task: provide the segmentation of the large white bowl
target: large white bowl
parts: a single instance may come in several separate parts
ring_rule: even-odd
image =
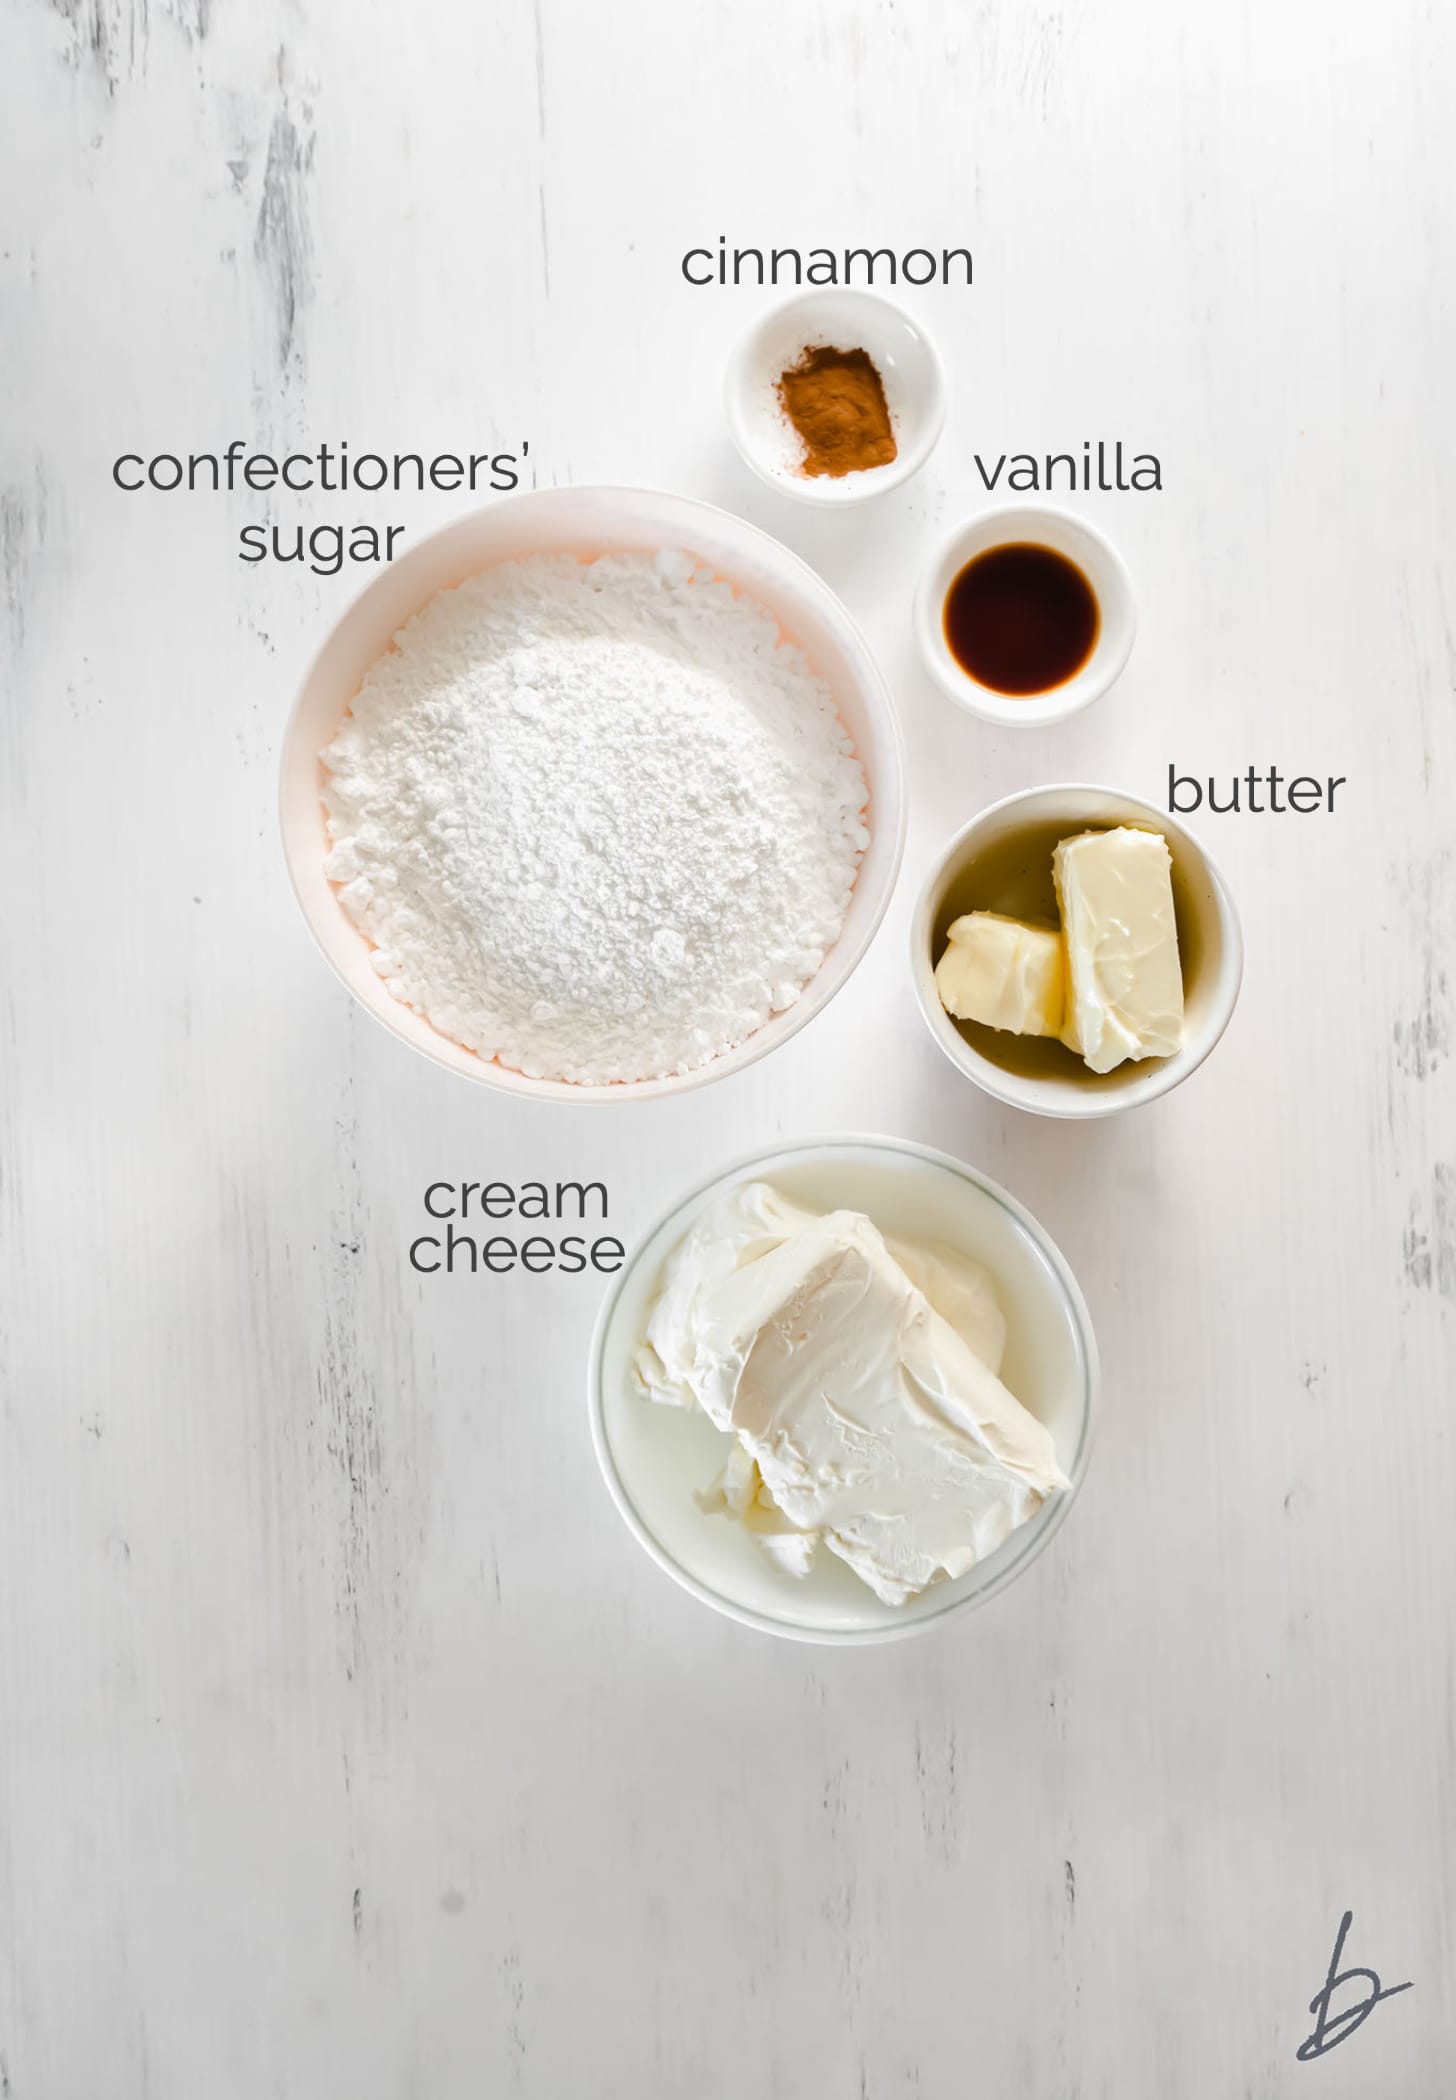
[[[332,969],[365,1008],[396,1036],[447,1070],[518,1095],[575,1102],[639,1100],[684,1091],[741,1069],[785,1042],[828,1003],[862,958],[887,907],[904,846],[905,812],[901,743],[892,701],[870,650],[838,597],[801,559],[757,528],[717,508],[669,493],[627,488],[565,488],[506,497],[419,541],[371,582],[339,619],[304,679],[285,733],[281,773],[281,820],[287,868],[307,922]],[[737,1047],[689,1074],[594,1087],[526,1076],[454,1043],[414,1010],[392,997],[370,964],[370,946],[347,916],[323,870],[326,851],[320,752],[329,744],[371,665],[390,647],[399,628],[437,593],[496,563],[536,553],[653,551],[684,549],[767,609],[829,687],[867,776],[869,838],[840,937],[799,999]]]
[[[832,1644],[879,1642],[924,1632],[996,1594],[1027,1568],[1065,1519],[1086,1468],[1099,1379],[1097,1351],[1087,1308],[1067,1263],[1042,1227],[995,1181],[943,1153],[888,1137],[836,1137],[749,1157],[685,1195],[641,1241],[601,1307],[588,1368],[593,1443],[608,1486],[629,1528],[660,1567],[697,1599],[748,1627],[789,1638]],[[814,1209],[861,1209],[887,1232],[948,1242],[982,1262],[995,1280],[1007,1320],[1004,1382],[1051,1432],[1071,1489],[1050,1497],[1033,1518],[969,1573],[899,1607],[884,1604],[839,1560],[825,1552],[806,1579],[778,1569],[740,1524],[698,1508],[693,1491],[710,1486],[723,1465],[727,1441],[705,1417],[650,1402],[632,1390],[631,1369],[665,1260],[704,1208],[743,1181],[762,1177]]]

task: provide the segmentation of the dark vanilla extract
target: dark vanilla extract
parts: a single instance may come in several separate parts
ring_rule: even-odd
[[[1012,542],[986,550],[963,567],[947,592],[944,609],[944,636],[956,663],[981,685],[1010,696],[1029,697],[1052,690],[1074,676],[1086,664],[1096,644],[1100,622],[1098,602],[1089,580],[1075,563],[1052,548],[1033,542]]]

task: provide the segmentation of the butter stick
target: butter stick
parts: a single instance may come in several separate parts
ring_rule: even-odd
[[[1182,1045],[1183,993],[1168,844],[1159,833],[1127,827],[1073,836],[1057,845],[1052,859],[1068,968],[1068,998],[1062,1039],[1096,1073],[1106,1073],[1125,1061],[1172,1055]]]
[[[1056,1037],[1062,1030],[1065,1006],[1065,963],[1061,938],[1054,932],[995,913],[978,911],[958,917],[948,929],[948,945],[936,969],[936,985],[942,1004],[951,1016],[1021,1035]]]

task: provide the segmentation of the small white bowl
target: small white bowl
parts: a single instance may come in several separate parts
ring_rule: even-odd
[[[759,529],[709,504],[641,488],[560,488],[507,497],[415,542],[347,607],[308,671],[283,737],[280,792],[284,852],[295,893],[319,948],[345,986],[390,1032],[443,1068],[517,1096],[573,1103],[639,1101],[700,1087],[754,1062],[798,1032],[842,987],[866,951],[888,904],[902,855],[906,818],[900,736],[893,703],[869,647],[838,597],[805,562]],[[596,1087],[532,1077],[476,1055],[436,1030],[425,1017],[393,997],[371,965],[371,947],[348,917],[326,875],[321,753],[331,741],[371,665],[390,647],[399,628],[439,592],[494,564],[537,553],[599,553],[685,549],[768,610],[830,688],[868,780],[870,842],[863,855],[840,936],[800,998],[735,1048],[689,1074]]]
[[[728,364],[725,386],[727,420],[734,444],[748,466],[771,486],[802,501],[823,506],[844,506],[885,492],[905,482],[929,458],[945,419],[947,389],[941,361],[925,331],[896,305],[874,294],[850,289],[826,289],[800,294],[770,311],[738,346]],[[897,446],[897,457],[887,465],[839,476],[808,476],[801,471],[802,444],[785,415],[775,390],[778,379],[810,346],[865,350],[881,374]]]
[[[589,1409],[594,1446],[609,1490],[632,1533],[660,1567],[697,1599],[747,1627],[784,1637],[829,1644],[872,1643],[922,1633],[998,1593],[1030,1565],[1065,1519],[1086,1469],[1099,1379],[1097,1349],[1086,1305],[1066,1262],[1041,1226],[993,1180],[947,1155],[904,1141],[883,1137],[832,1137],[743,1159],[686,1195],[643,1237],[600,1309],[589,1365]],[[632,1390],[631,1371],[665,1261],[704,1207],[748,1179],[763,1178],[816,1210],[850,1207],[867,1213],[884,1231],[947,1241],[982,1262],[994,1279],[1007,1319],[1006,1384],[1050,1431],[1071,1489],[1050,1497],[1034,1517],[972,1571],[898,1607],[883,1604],[844,1563],[826,1552],[803,1580],[776,1566],[741,1525],[699,1509],[693,1493],[712,1484],[730,1444],[705,1416],[653,1404]]]
[[[1067,1119],[1105,1116],[1154,1100],[1183,1082],[1215,1048],[1233,1013],[1242,978],[1243,946],[1238,913],[1212,858],[1179,820],[1139,799],[1112,789],[1081,785],[1053,785],[1013,794],[983,811],[955,835],[924,883],[910,924],[911,970],[917,998],[931,1035],[958,1069],[994,1098],[1034,1113]],[[1184,971],[1185,1021],[1183,1046],[1170,1058],[1128,1063],[1105,1075],[1092,1074],[1068,1053],[1066,1073],[1030,1075],[1010,1071],[980,1050],[942,1005],[933,978],[951,920],[966,910],[1006,908],[995,896],[978,892],[973,872],[978,859],[1026,827],[1044,827],[1062,836],[1125,824],[1158,831],[1166,838],[1173,861],[1175,905]]]
[[[990,509],[963,524],[946,542],[920,584],[915,601],[914,622],[919,651],[928,670],[948,697],[982,718],[1011,727],[1036,728],[1059,722],[1080,711],[1105,693],[1126,665],[1137,629],[1132,582],[1121,556],[1104,535],[1075,514],[1049,505],[1027,504]],[[1028,697],[1000,692],[973,678],[954,657],[946,639],[944,613],[946,598],[958,574],[973,558],[995,547],[1026,542],[1045,546],[1073,561],[1086,576],[1098,601],[1099,627],[1091,654],[1079,672],[1052,689]]]

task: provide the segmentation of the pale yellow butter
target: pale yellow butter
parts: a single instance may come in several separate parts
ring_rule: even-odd
[[[1056,847],[1052,861],[1068,969],[1068,999],[1062,1039],[1096,1073],[1106,1073],[1125,1061],[1172,1055],[1182,1045],[1183,989],[1168,846],[1161,834],[1120,826],[1104,832],[1090,832],[1064,840]]]
[[[1056,1037],[1062,1030],[1066,998],[1064,946],[1057,933],[995,913],[975,912],[958,917],[948,929],[948,945],[934,973],[942,1005],[951,1016],[1021,1035]]]

